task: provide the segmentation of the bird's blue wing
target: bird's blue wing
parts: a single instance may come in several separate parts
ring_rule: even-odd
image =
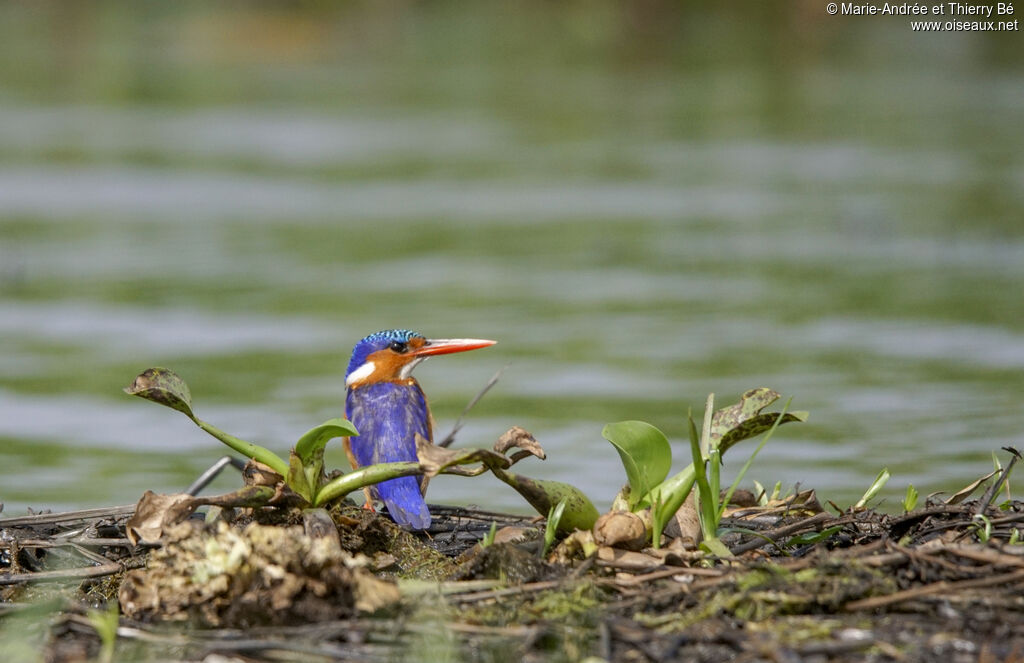
[[[346,399],[346,414],[360,432],[359,436],[350,438],[351,449],[360,466],[388,462],[417,461],[415,435],[419,434],[430,441],[429,415],[423,391],[415,384],[404,384],[385,382],[350,390]],[[427,529],[430,524],[430,515],[420,490],[418,478],[410,476],[384,481],[376,486],[377,495],[387,506],[390,514],[397,523],[417,529]]]

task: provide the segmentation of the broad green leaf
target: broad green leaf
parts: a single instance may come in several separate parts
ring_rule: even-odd
[[[298,441],[295,446],[295,452],[303,463],[308,463],[314,459],[315,454],[319,453],[322,459],[322,452],[329,440],[340,437],[358,436],[358,432],[354,426],[349,420],[340,418],[333,418],[306,432]]]
[[[168,407],[183,413],[190,418],[194,418],[191,406],[191,396],[189,388],[185,381],[170,369],[159,367],[153,367],[146,370],[135,378],[130,386],[123,388],[125,392]]]
[[[630,487],[630,498],[631,508],[635,507],[641,498],[666,478],[671,466],[671,450],[666,436],[657,428],[645,422],[639,421],[625,421],[606,425],[601,433],[617,450],[624,466]]]
[[[597,509],[585,494],[575,487],[565,483],[554,481],[533,479],[495,467],[490,470],[498,478],[517,490],[534,508],[540,514],[546,516],[551,513],[551,509],[564,499],[566,506],[557,528],[559,533],[569,533],[576,529],[586,530],[592,528],[599,515]]]

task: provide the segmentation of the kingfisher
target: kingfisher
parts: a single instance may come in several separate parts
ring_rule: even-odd
[[[411,374],[417,365],[431,356],[468,351],[493,345],[497,341],[478,339],[428,339],[416,332],[404,328],[377,332],[362,339],[354,347],[346,373],[346,416],[361,434],[344,439],[346,452],[353,468],[379,463],[417,460],[416,434],[433,443],[433,422],[425,395],[418,382]],[[392,519],[398,524],[419,530],[430,527],[431,517],[423,496],[426,484],[413,475],[383,481],[375,486],[375,493],[384,502]]]

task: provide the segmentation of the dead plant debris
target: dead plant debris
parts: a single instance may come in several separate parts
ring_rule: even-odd
[[[164,531],[159,544],[132,544],[124,526],[133,510],[121,508],[0,520],[0,609],[5,625],[28,619],[41,628],[0,628],[0,644],[6,648],[36,636],[47,661],[84,661],[99,656],[101,641],[90,615],[105,603],[120,599],[115,660],[336,660],[391,661],[399,658],[498,661],[560,661],[593,658],[610,661],[971,661],[1024,663],[1024,502],[1007,500],[996,506],[992,496],[952,504],[932,501],[909,513],[887,514],[872,510],[825,513],[809,491],[768,506],[737,506],[726,514],[723,539],[733,556],[716,560],[678,540],[666,540],[661,550],[637,549],[634,535],[622,537],[623,548],[599,544],[620,540],[604,531],[569,538],[545,560],[539,557],[543,524],[526,517],[432,505],[435,524],[426,535],[401,530],[383,516],[348,505],[318,517],[282,507],[231,509],[193,517]],[[493,524],[502,532],[489,547],[479,545]]]

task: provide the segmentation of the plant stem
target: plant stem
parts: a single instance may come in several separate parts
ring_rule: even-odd
[[[419,463],[414,461],[376,464],[357,470],[336,478],[323,485],[314,497],[312,506],[320,506],[366,486],[372,485],[385,480],[406,476],[422,474],[423,470]]]
[[[289,467],[288,463],[268,449],[245,441],[229,434],[210,424],[197,418],[192,418],[197,426],[232,449],[245,456],[268,466],[283,477],[288,475]]]

